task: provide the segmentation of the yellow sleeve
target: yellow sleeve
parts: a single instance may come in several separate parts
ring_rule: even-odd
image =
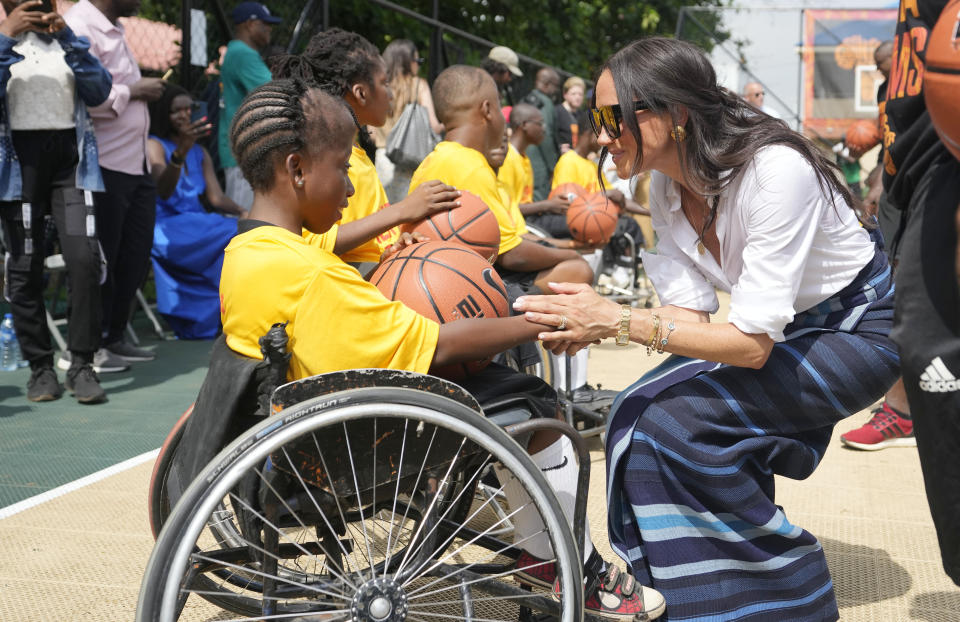
[[[327,263],[307,287],[297,310],[290,348],[294,353],[291,362],[292,375],[297,378],[340,370],[356,368],[387,368],[427,373],[433,359],[439,334],[439,324],[419,315],[401,303],[390,301],[375,287],[362,279],[357,271],[338,260]]]
[[[356,147],[350,159],[350,167],[348,174],[355,190],[354,195],[349,198],[340,223],[343,224],[368,217],[388,205],[386,193],[377,175],[375,167],[363,151]],[[373,239],[368,240],[357,247],[344,253],[341,257],[345,262],[378,262],[383,251],[389,244],[391,239],[400,234],[394,228]]]
[[[339,225],[335,223],[327,232],[320,234],[311,232],[304,228],[302,232],[304,240],[310,245],[332,253],[334,252]]]
[[[577,173],[576,167],[572,165],[571,159],[565,154],[558,159],[553,174],[551,189],[555,189],[560,185],[566,183],[581,183],[580,177]]]

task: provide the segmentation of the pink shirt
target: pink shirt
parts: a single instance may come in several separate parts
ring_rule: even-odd
[[[135,58],[125,40],[123,25],[113,23],[88,0],[81,0],[63,16],[66,22],[76,35],[86,37],[90,42],[90,51],[113,77],[113,84],[107,100],[99,106],[88,109],[93,122],[99,151],[99,162],[102,168],[133,175],[139,175],[148,171],[146,156],[146,144],[149,127],[149,115],[146,101],[130,99],[130,86],[142,78]]]

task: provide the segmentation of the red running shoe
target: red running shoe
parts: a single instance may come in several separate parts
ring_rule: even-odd
[[[661,616],[665,610],[665,600],[661,594],[653,588],[639,584],[631,575],[624,573],[615,565],[608,565],[593,593],[585,595],[585,612],[597,616],[621,622],[631,622],[635,620],[652,620]],[[554,597],[559,598],[559,580],[553,586]]]
[[[885,401],[873,411],[873,417],[861,427],[841,435],[841,441],[844,445],[861,450],[873,451],[893,447],[916,447],[916,440],[913,433],[912,420],[901,416]]]

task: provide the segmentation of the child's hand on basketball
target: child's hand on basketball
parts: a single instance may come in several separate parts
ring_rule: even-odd
[[[615,189],[610,189],[605,192],[608,199],[612,202],[616,204],[622,210],[626,210],[626,198],[623,193],[619,190]]]
[[[564,215],[569,207],[570,203],[570,196],[562,194],[552,198],[550,198],[544,201],[547,207],[546,212],[555,214]]]
[[[436,180],[432,180],[423,183],[401,201],[394,205],[401,210],[402,222],[415,222],[428,218],[435,213],[452,209],[460,205],[460,191],[453,187]]]
[[[402,232],[396,242],[395,242],[384,250],[380,259],[381,263],[387,259],[388,257],[402,249],[420,242],[427,241],[427,237],[418,232],[408,233],[410,232]]]

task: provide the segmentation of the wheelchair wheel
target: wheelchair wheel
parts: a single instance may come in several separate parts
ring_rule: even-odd
[[[495,425],[468,407],[442,396],[404,388],[363,388],[318,397],[283,410],[241,436],[214,459],[186,491],[162,529],[144,575],[137,612],[137,621],[176,620],[192,599],[207,598],[250,619],[278,618],[312,620],[515,620],[521,607],[569,621],[582,619],[581,563],[571,531],[551,490],[524,450]],[[503,520],[479,501],[465,513],[464,499],[470,499],[482,472],[496,461],[512,472],[526,490],[552,544],[561,590],[559,602],[547,595],[525,589],[516,582],[514,562],[523,542],[505,542],[494,537]],[[239,541],[221,536],[223,520],[231,521]]]

